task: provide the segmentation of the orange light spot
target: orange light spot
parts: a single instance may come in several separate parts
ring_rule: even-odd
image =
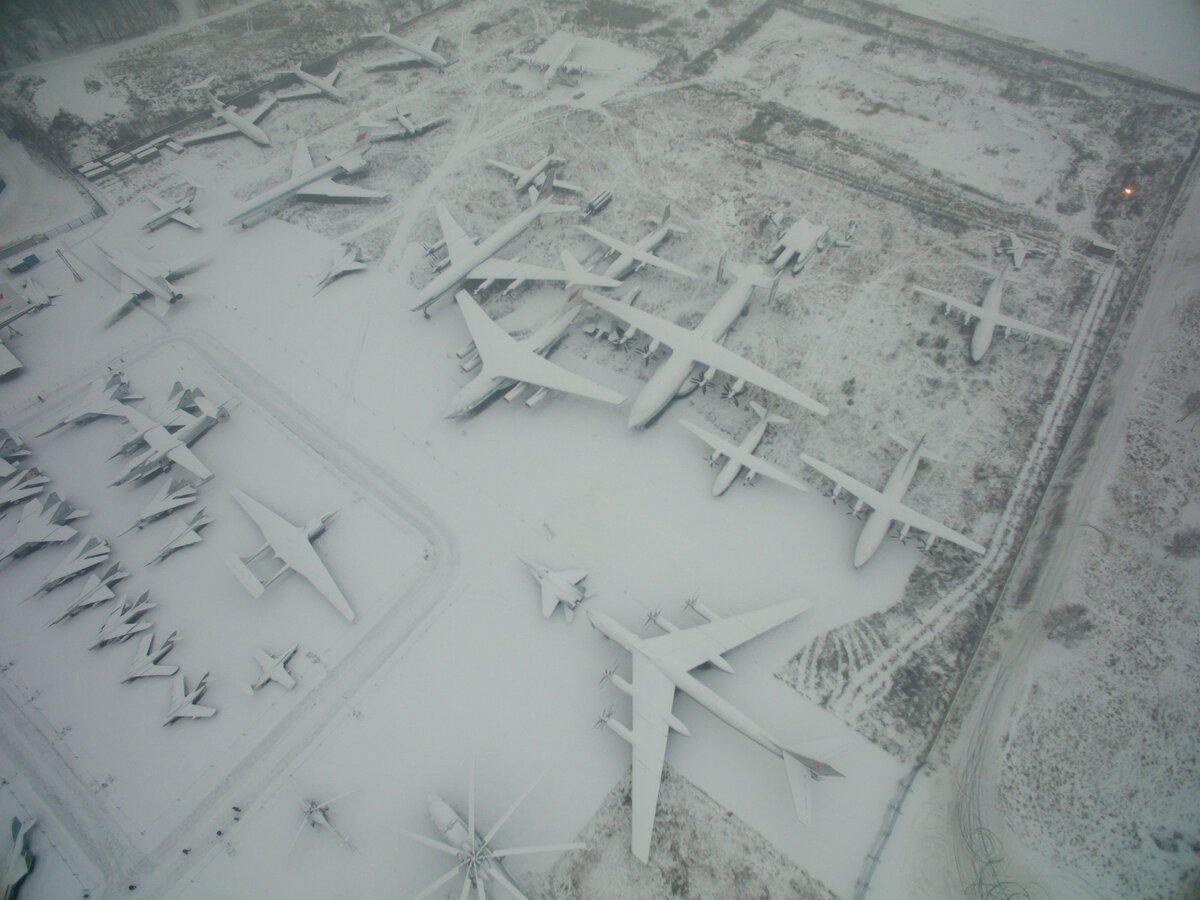
[[[1133,195],[1133,187],[1125,187],[1122,192],[1127,196]]]

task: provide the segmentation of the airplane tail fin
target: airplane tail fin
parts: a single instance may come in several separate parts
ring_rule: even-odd
[[[243,559],[235,555],[230,555],[226,560],[229,569],[250,595],[256,599],[261,598],[264,592],[264,586],[257,576],[250,570]]]
[[[674,225],[668,225],[671,214],[671,208],[669,202],[665,207],[662,217],[659,223],[659,227],[668,226],[670,231],[679,234],[685,234],[689,233],[687,228]]]
[[[770,424],[787,424],[791,421],[784,417],[771,413],[755,401],[751,401],[749,405],[754,413],[760,417],[765,419]]]
[[[938,455],[927,450],[924,445],[924,441],[927,435],[923,434],[915,443],[909,441],[895,434],[889,434],[889,438],[894,442],[902,447],[907,451],[911,451],[915,447],[920,457],[928,460],[932,462],[944,463],[945,459]]]

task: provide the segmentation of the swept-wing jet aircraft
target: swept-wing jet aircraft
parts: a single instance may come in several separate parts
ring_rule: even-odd
[[[922,454],[922,446],[925,439],[923,435],[914,445],[892,436],[906,451],[893,469],[882,492],[868,486],[826,463],[807,454],[800,455],[803,462],[834,483],[833,499],[835,503],[843,489],[858,498],[851,511],[857,515],[865,505],[872,509],[863,526],[855,548],[853,560],[855,568],[861,567],[871,558],[887,536],[893,521],[901,523],[899,537],[903,541],[912,527],[928,533],[925,550],[930,549],[937,538],[947,540],[981,555],[987,551],[981,544],[904,505],[902,500],[916,472],[922,457],[937,459],[930,454]]]
[[[19,474],[8,478],[0,487],[0,510],[29,499],[40,494],[45,486],[51,480],[36,468],[21,470]]]
[[[84,574],[107,561],[111,554],[111,548],[106,540],[90,535],[77,544],[71,553],[49,574],[34,596],[48,593],[58,587]]]
[[[127,464],[120,477],[111,483],[115,486],[133,480],[144,481],[173,465],[178,465],[196,477],[202,483],[212,478],[213,474],[207,467],[191,450],[190,446],[219,422],[229,417],[223,406],[217,408],[217,415],[200,415],[174,432],[137,410],[127,406],[122,415],[139,434],[148,448],[137,455]]]
[[[199,543],[204,539],[200,533],[203,528],[215,521],[211,516],[207,515],[205,508],[196,511],[187,521],[177,521],[167,541],[146,564],[153,565],[161,562],[176,552]]]
[[[357,174],[366,168],[368,147],[363,146],[361,134],[354,148],[319,165],[314,165],[306,140],[298,140],[293,157],[291,179],[254,197],[228,220],[228,224],[239,224],[248,227],[264,219],[275,204],[294,198],[339,201],[387,200],[390,194],[340,183],[333,180],[336,176]]]
[[[278,99],[271,95],[250,110],[241,112],[228,105],[222,103],[210,92],[205,90],[206,98],[210,104],[214,116],[223,120],[225,124],[214,129],[179,138],[179,143],[189,145],[240,134],[263,146],[269,146],[271,142],[266,132],[257,124],[273,107]]]
[[[524,169],[493,159],[487,159],[488,165],[505,172],[511,176],[514,181],[514,188],[519,194],[524,192],[531,186],[539,189],[545,181],[547,169],[565,164],[565,158],[554,155],[552,144],[543,158],[529,167]],[[554,189],[578,193],[582,193],[582,188],[555,179]]]
[[[20,887],[33,867],[36,858],[28,846],[28,833],[36,824],[35,818],[23,821],[18,817],[13,817],[11,825],[11,834],[12,842],[7,852],[0,874],[0,900],[16,900]]]
[[[144,507],[135,523],[127,530],[140,529],[154,521],[167,515],[177,509],[195,502],[198,496],[198,491],[195,486],[182,477],[175,477],[168,483],[163,484],[152,500]]]
[[[538,389],[525,403],[531,407],[549,390],[557,390],[611,403],[620,403],[625,399],[622,395],[556,365],[543,358],[557,344],[580,309],[570,298],[560,313],[522,340],[513,338],[481,309],[467,291],[459,291],[456,298],[474,342],[474,351],[463,365],[464,371],[478,359],[481,372],[457,393],[446,414],[447,418],[464,415],[500,391],[512,388],[507,396],[515,396],[529,384]]]
[[[556,571],[518,554],[518,558],[528,568],[540,585],[542,614],[545,618],[549,618],[561,603],[567,623],[572,622],[575,608],[589,596],[583,582],[590,574],[585,570],[564,570]]]
[[[944,304],[946,313],[953,307],[963,312],[967,320],[975,319],[970,345],[970,354],[973,362],[979,362],[988,350],[997,328],[1041,337],[1067,344],[1071,344],[1071,338],[1021,321],[1000,312],[1004,275],[1002,271],[990,284],[980,306],[963,301],[951,296],[919,286],[914,286],[915,291],[919,294]]]
[[[125,597],[120,607],[113,610],[101,627],[96,640],[89,649],[96,650],[111,643],[122,642],[137,634],[153,627],[153,623],[142,618],[147,612],[156,607],[157,603],[149,600],[149,592],[145,591],[135,599]]]
[[[768,413],[762,406],[752,402],[751,407],[759,417],[759,421],[738,445],[721,436],[680,418],[679,423],[709,445],[713,451],[709,458],[711,465],[718,465],[722,456],[727,460],[718,473],[711,493],[715,497],[724,493],[745,467],[747,471],[746,480],[749,484],[759,473],[798,490],[807,490],[806,486],[792,477],[783,469],[753,453],[761,441],[769,424],[786,424],[789,419]]]
[[[154,297],[156,314],[165,315],[172,305],[184,295],[172,285],[171,280],[181,276],[192,270],[193,266],[172,269],[160,263],[144,261],[125,250],[112,250],[97,242],[96,245],[121,275],[119,289],[122,298],[105,319],[105,325],[111,325],[127,313],[136,302],[147,296]]]
[[[810,607],[806,601],[790,601],[728,618],[716,618],[700,626],[680,630],[655,615],[654,620],[669,632],[662,636],[642,639],[604,613],[592,609],[586,613],[593,626],[632,654],[632,682],[607,672],[614,685],[633,699],[632,730],[604,715],[600,720],[632,746],[632,852],[639,861],[647,863],[668,736],[671,730],[690,736],[688,728],[672,713],[675,691],[682,690],[709,711],[784,761],[796,813],[805,824],[811,820],[810,782],[817,777],[841,775],[836,769],[807,755],[802,747],[784,745],[689,672],[708,661],[727,671],[732,671],[722,654],[793,619]]]
[[[339,102],[347,102],[349,98],[344,92],[335,86],[338,79],[341,74],[341,68],[337,67],[327,76],[323,78],[304,71],[298,63],[287,72],[308,86],[277,94],[277,100],[284,101],[319,97],[323,95]]]
[[[266,651],[259,648],[253,649],[253,657],[260,670],[260,674],[255,681],[246,686],[246,693],[252,694],[273,680],[285,689],[290,690],[295,687],[296,682],[293,676],[287,671],[287,662],[298,651],[298,644],[294,644],[289,649],[278,655],[273,655]]]
[[[388,68],[408,67],[425,64],[440,68],[449,65],[449,61],[433,50],[438,38],[436,31],[419,42],[391,33],[390,28],[363,36],[388,42],[404,52],[400,55],[362,64],[364,71],[370,72]]]
[[[604,287],[617,287],[620,283],[610,278],[579,271],[547,268],[514,261],[494,258],[495,254],[524,231],[542,214],[577,211],[575,207],[554,204],[551,199],[554,182],[554,166],[548,168],[546,180],[530,207],[511,219],[488,237],[476,243],[453,218],[444,204],[438,204],[436,208],[447,256],[447,266],[426,285],[417,291],[412,311],[423,311],[427,317],[429,307],[447,292],[458,287],[466,280],[484,281],[481,288],[499,280],[545,280]]]
[[[85,510],[79,510],[53,492],[44,497],[28,500],[23,505],[18,519],[6,542],[0,546],[0,562],[30,553],[50,543],[62,543],[74,537],[78,531],[67,523],[88,514]]]
[[[53,625],[75,616],[87,609],[116,598],[111,586],[128,577],[129,573],[122,570],[119,563],[114,563],[99,575],[93,574],[88,575],[80,595],[63,613],[48,624]]]
[[[295,526],[241,490],[233,489],[230,493],[263,533],[266,542],[248,558],[231,557],[228,561],[231,569],[240,582],[254,598],[261,597],[266,587],[289,571],[295,571],[311,584],[347,621],[354,623],[356,614],[310,543],[323,534],[334,513],[311,520],[302,527]],[[280,561],[280,567],[265,580],[260,579],[248,566],[269,555]]]
[[[123,416],[125,409],[123,402],[144,399],[132,392],[129,382],[123,372],[109,370],[109,374],[90,384],[85,394],[75,403],[70,412],[53,425],[36,436],[43,436],[70,425],[82,425],[104,416]]]
[[[182,224],[191,229],[201,229],[201,224],[189,214],[198,189],[193,187],[182,199],[173,201],[160,198],[153,194],[148,194],[147,198],[157,211],[140,226],[143,230],[153,231],[172,221]]]
[[[178,632],[174,631],[154,650],[154,634],[144,635],[130,665],[122,679],[123,684],[139,678],[154,677],[173,677],[179,670],[179,665],[161,664],[161,660],[174,648]]]
[[[322,278],[318,285],[314,294],[319,292],[335,280],[349,273],[366,269],[366,264],[361,259],[361,251],[357,246],[351,243],[342,244],[342,248],[337,258]]]
[[[686,229],[669,225],[670,207],[668,203],[659,224],[649,233],[632,245],[586,226],[580,225],[580,230],[609,247],[608,255],[616,254],[616,258],[604,273],[608,277],[619,280],[650,265],[690,278],[698,278],[697,274],[656,256],[653,251],[672,233],[686,233]]]
[[[700,379],[692,382],[702,387],[720,370],[743,383],[753,384],[821,415],[829,413],[827,407],[775,376],[722,346],[720,341],[747,304],[756,286],[772,284],[761,266],[748,266],[740,270],[735,281],[692,331],[631,306],[584,289],[582,296],[599,308],[650,336],[651,342],[645,354],[647,362],[661,343],[668,346],[672,352],[645,384],[631,406],[629,428],[647,426],[676,396],[687,392],[688,380],[697,364],[706,368]]]
[[[362,127],[368,129],[367,139],[371,144],[391,140],[403,140],[422,135],[449,122],[449,117],[443,116],[428,120],[422,123],[415,122],[410,113],[404,112],[398,104],[394,113],[388,118],[399,123],[394,128],[367,115],[357,120]]]
[[[162,724],[165,726],[170,725],[182,718],[209,718],[217,712],[215,708],[202,706],[197,703],[207,689],[209,673],[206,672],[190,691],[187,690],[185,676],[181,673],[177,673],[173,676],[170,689],[169,707],[167,715]]]

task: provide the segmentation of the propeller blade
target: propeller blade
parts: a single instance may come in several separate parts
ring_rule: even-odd
[[[460,893],[460,900],[467,900],[472,884],[472,880],[469,874],[464,877],[462,889]]]
[[[412,900],[425,900],[432,895],[455,876],[463,865],[461,862],[430,885],[418,895],[412,898]],[[470,883],[468,878],[465,883]]]
[[[307,815],[301,822],[290,844],[286,855],[290,855],[297,841],[305,826],[309,821]]]
[[[489,843],[502,826],[541,781],[545,778],[549,770],[547,769],[540,774],[510,806],[498,820],[484,837],[484,843]]]
[[[461,851],[457,848],[445,843],[431,839],[423,835],[403,829],[397,828],[396,830],[402,835],[439,851],[456,857],[460,855]]]
[[[494,873],[495,882],[507,891],[517,900],[529,900],[529,898],[518,890],[504,875],[502,872],[498,871]]]
[[[535,846],[496,851],[492,855],[496,858],[504,858],[513,856],[553,852],[566,852],[586,849],[586,844],[579,842],[567,844]]]
[[[468,833],[473,844],[476,840],[475,819],[475,764],[473,760],[470,771],[469,790],[468,813]]]
[[[477,877],[475,884],[478,896],[478,900],[487,900],[487,894],[484,886],[484,882],[482,878]]]
[[[357,788],[343,793],[343,794],[326,801],[317,806],[317,809],[324,811],[333,804],[353,794],[359,792]]]

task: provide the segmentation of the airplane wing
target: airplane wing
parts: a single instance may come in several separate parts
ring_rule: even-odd
[[[293,155],[291,167],[291,176],[293,179],[305,174],[313,169],[313,164],[310,151],[306,140],[302,139],[297,142]]]
[[[676,686],[646,658],[635,653],[633,657],[632,762],[632,850],[635,856],[644,862],[648,859],[669,730],[667,718],[671,714]]]
[[[286,670],[284,666],[278,665],[279,661],[260,648],[254,648],[253,657],[262,670],[263,674],[267,676],[289,690],[295,686],[295,680]]]
[[[829,479],[837,486],[848,491],[860,499],[873,509],[877,509],[886,504],[882,493],[826,463],[807,454],[801,454],[801,461]]]
[[[546,581],[541,582],[541,592],[542,610],[544,617],[549,618],[553,613],[558,604],[560,599],[554,590],[553,586]]]
[[[785,398],[820,415],[827,415],[828,408],[784,381],[717,343],[699,338],[692,332],[631,305],[623,304],[613,299],[585,290],[581,296],[615,318],[632,325],[675,350],[682,347],[698,363],[712,367]]]
[[[272,95],[251,109],[241,114],[252,122],[256,124],[271,110],[277,101],[277,97]]]
[[[213,474],[195,454],[186,446],[181,444],[168,450],[165,455],[171,462],[186,469],[202,481],[206,481],[212,478]]]
[[[1063,335],[1024,322],[1009,316],[998,313],[995,317],[996,325],[1012,331],[1018,331],[1068,344],[1072,343],[1072,339]]]
[[[946,294],[914,285],[914,291],[938,302],[944,303],[961,311],[968,316],[968,319],[979,317],[980,309],[977,305],[967,302]]]
[[[764,475],[798,490],[807,490],[807,486],[797,481],[781,468],[762,458],[744,450],[739,446],[718,435],[680,418],[680,424],[707,443],[711,447],[728,458],[736,461],[753,472]]]
[[[313,182],[297,192],[296,196],[307,199],[340,200],[364,200],[387,199],[390,195],[386,193],[339,183],[335,181],[330,177]]]
[[[558,573],[562,578],[572,584],[577,584],[586,578],[590,573],[586,570],[565,570]]]
[[[554,189],[578,194],[583,194],[583,188],[574,184],[562,181],[556,177],[553,186]],[[543,172],[534,182],[535,186],[540,189],[544,183],[545,177]]]
[[[314,86],[303,88],[299,88],[277,94],[276,97],[278,101],[286,101],[319,97],[325,92]]]
[[[436,207],[440,227],[445,243],[448,258],[453,262],[456,254],[462,254],[469,247],[474,246],[475,242],[453,218],[445,204],[438,203]]]
[[[570,284],[603,287],[618,287],[620,282],[602,275],[581,270],[575,272],[492,257],[475,266],[470,275],[471,279],[562,281]]]
[[[487,164],[493,167],[502,170],[518,180],[524,175],[524,171],[518,168],[497,160],[491,159],[487,159]]]
[[[183,718],[207,718],[212,716],[216,713],[216,708],[202,706],[195,703],[189,703],[184,707],[176,711],[175,716]]]
[[[241,130],[235,126],[226,124],[206,131],[196,133],[179,139],[179,143],[185,146],[235,135],[241,134]]]
[[[621,253],[629,254],[640,261],[693,279],[698,278],[697,274],[665,260],[649,251],[640,249],[635,246],[619,240],[581,224],[579,228],[585,233]]]
[[[717,619],[702,625],[669,633],[642,641],[645,652],[659,662],[689,670],[729,651],[752,639],[789,621],[807,610],[812,605],[802,599],[777,604],[730,617]]]
[[[193,217],[182,210],[176,210],[170,216],[171,219],[192,229],[201,229],[201,224]]]
[[[490,374],[611,403],[620,403],[625,399],[621,394],[598,385],[547,360],[532,351],[522,347],[484,312],[467,292],[461,291],[455,296],[484,365]]]

